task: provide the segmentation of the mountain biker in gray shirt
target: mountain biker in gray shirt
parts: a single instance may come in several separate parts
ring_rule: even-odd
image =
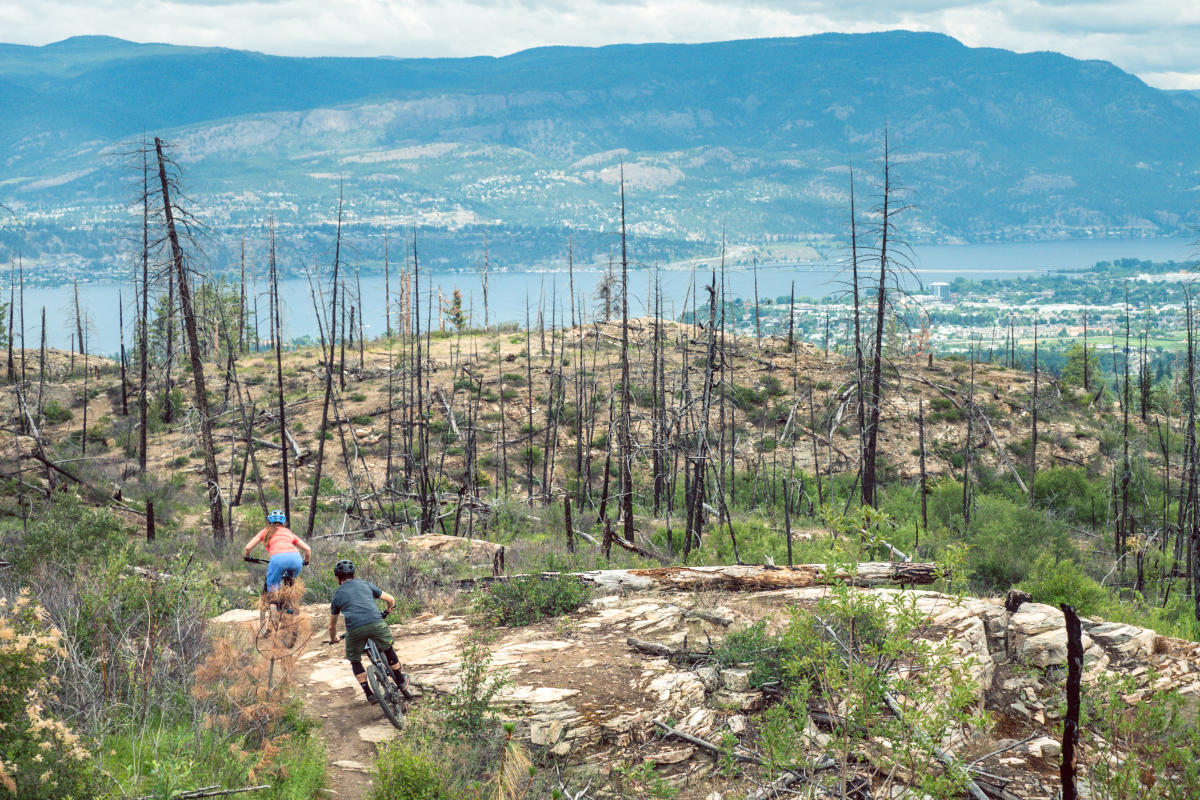
[[[401,672],[398,657],[394,650],[391,632],[384,619],[395,607],[395,598],[369,582],[354,577],[355,567],[350,560],[340,560],[333,569],[340,586],[332,598],[329,628],[329,644],[336,643],[338,616],[345,616],[345,651],[353,672],[369,703],[375,704],[379,701],[370,689],[362,662],[362,655],[368,639],[374,640],[384,654],[397,684],[408,699],[412,699],[408,686],[408,677]],[[375,599],[382,599],[387,607],[381,615]]]

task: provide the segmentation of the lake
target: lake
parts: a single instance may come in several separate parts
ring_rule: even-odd
[[[925,245],[912,248],[913,275],[923,284],[963,277],[981,278],[1014,276],[1056,269],[1082,269],[1104,260],[1135,258],[1157,261],[1186,260],[1196,253],[1195,242],[1185,239],[1119,239],[960,245]],[[560,323],[569,317],[568,275],[564,272],[494,271],[489,275],[489,322],[525,322],[527,301],[531,318],[536,325],[539,302],[544,303],[547,326],[552,312]],[[89,352],[114,355],[120,349],[118,309],[123,303],[127,347],[131,347],[135,303],[130,285],[87,284],[80,286],[80,302],[88,319]],[[794,281],[796,297],[821,297],[844,291],[844,271],[838,263],[763,265],[757,271],[759,298],[787,297]],[[71,286],[26,288],[25,331],[30,348],[38,347],[41,310],[46,309],[46,340],[51,347],[68,348],[74,329],[73,296]],[[285,339],[319,335],[307,280],[289,279],[280,282]],[[448,301],[455,287],[462,291],[465,309],[472,310],[475,323],[483,324],[482,275],[476,272],[422,274],[422,297],[433,288],[435,325],[437,291]],[[692,304],[692,282],[703,284],[711,273],[683,268],[660,271],[665,315],[675,317]],[[384,276],[373,273],[360,281],[368,337],[384,331]],[[754,293],[752,269],[739,267],[727,270],[727,295],[751,299]],[[630,315],[645,315],[650,273],[641,270],[631,276]],[[590,302],[604,271],[591,268],[575,272],[575,293]],[[266,315],[265,283],[259,286],[263,319]],[[397,288],[393,274],[393,305]]]

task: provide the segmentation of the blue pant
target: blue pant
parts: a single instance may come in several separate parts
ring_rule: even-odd
[[[302,570],[303,562],[301,554],[293,551],[275,554],[270,558],[267,568],[264,589],[268,592],[277,591],[280,587],[284,578],[296,578]]]

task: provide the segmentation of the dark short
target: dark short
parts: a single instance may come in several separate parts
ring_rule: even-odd
[[[381,649],[385,649],[393,644],[393,638],[388,625],[382,620],[347,631],[345,638],[345,649],[346,657],[352,662],[360,662],[367,640],[372,638]]]

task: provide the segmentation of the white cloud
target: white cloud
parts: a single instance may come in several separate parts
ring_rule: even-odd
[[[857,32],[897,28],[945,32],[972,46],[993,46],[1021,51],[1055,50],[1077,58],[1109,60],[1163,88],[1193,88],[1200,80],[1200,4],[1189,0],[913,0],[901,3],[883,0],[537,0],[163,0],[0,0],[0,39],[39,45],[77,34],[106,34],[134,40],[250,49],[286,55],[360,55],[435,56],[500,55],[542,45],[599,45],[623,42],[692,42],[768,36],[795,36],[830,31]]]

